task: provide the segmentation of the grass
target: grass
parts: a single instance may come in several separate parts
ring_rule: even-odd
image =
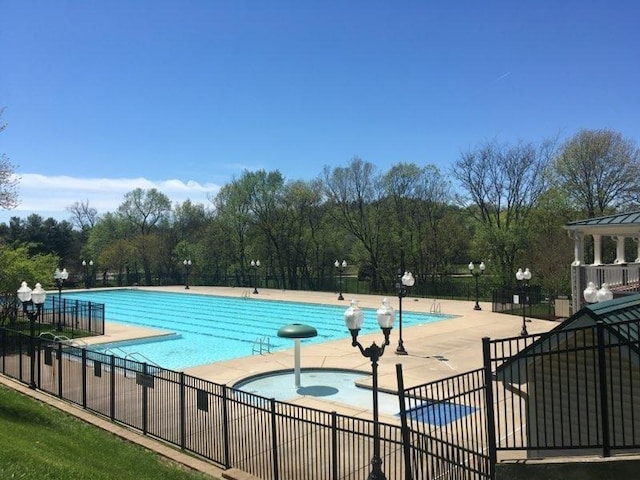
[[[210,476],[189,470],[165,460],[152,452],[66,414],[13,390],[0,385],[0,474],[1,479],[75,480],[158,480],[211,480]]]

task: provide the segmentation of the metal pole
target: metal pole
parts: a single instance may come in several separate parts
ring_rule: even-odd
[[[476,303],[474,307],[474,310],[481,310],[481,308],[479,304],[479,273],[473,272],[473,274],[475,277],[475,289]]]
[[[30,377],[29,388],[36,389],[35,374],[35,321],[38,313],[37,309],[35,312],[29,310],[27,313],[30,323]]]
[[[371,461],[372,469],[367,480],[387,480],[381,468],[382,464],[380,449],[380,433],[378,409],[378,359],[380,354],[379,349],[375,343],[371,347],[372,353],[371,357],[373,381],[373,411],[374,433],[374,454]]]
[[[403,322],[402,317],[402,299],[406,291],[402,285],[399,290],[399,331],[399,342],[397,347],[395,353],[399,355],[406,355],[409,353],[405,349],[403,344],[402,329]]]
[[[528,332],[526,326],[526,305],[525,288],[524,279],[521,283],[521,293],[522,299],[521,297],[522,309],[523,320],[522,325],[521,336],[527,336]]]

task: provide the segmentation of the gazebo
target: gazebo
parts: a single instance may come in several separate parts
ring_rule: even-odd
[[[572,290],[572,304],[573,312],[577,312],[586,302],[582,294],[590,281],[599,289],[605,282],[616,297],[628,293],[640,292],[640,210],[628,213],[612,215],[570,222],[565,225],[570,237],[574,240],[574,259],[571,270]],[[601,251],[602,237],[610,236],[616,243],[616,257],[613,263],[603,264]],[[593,240],[593,257],[589,263],[585,261],[584,251],[585,237],[591,236]],[[625,258],[625,246],[631,241],[635,242],[636,256],[631,262]]]

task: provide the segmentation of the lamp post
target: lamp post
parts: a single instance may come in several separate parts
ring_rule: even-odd
[[[85,288],[88,288],[87,289],[91,287],[91,283],[89,273],[90,268],[92,272],[93,262],[93,260],[90,260],[87,264],[86,260],[82,260],[82,264],[84,272],[84,278]]]
[[[371,462],[372,467],[367,480],[387,480],[382,470],[382,461],[380,453],[380,436],[378,414],[378,361],[383,354],[386,346],[389,345],[389,336],[394,324],[394,311],[390,306],[387,298],[384,298],[381,306],[377,311],[377,321],[384,334],[384,341],[380,347],[374,341],[370,346],[365,348],[357,340],[358,334],[364,322],[364,313],[358,306],[357,301],[352,300],[351,305],[344,313],[345,323],[351,334],[353,347],[358,347],[363,356],[370,359],[372,367],[373,390],[373,411],[374,433],[374,453]]]
[[[471,261],[468,266],[470,272],[475,278],[475,292],[476,302],[473,310],[481,310],[479,303],[479,277],[483,274],[486,267],[485,266],[484,262],[481,262],[479,266],[479,270],[475,270],[475,265]]]
[[[183,262],[184,267],[185,271],[185,289],[189,289],[189,277],[192,264],[192,261],[189,259],[185,259]]]
[[[528,281],[531,279],[532,275],[528,267],[523,271],[520,267],[516,273],[516,278],[520,285],[520,295],[521,293],[520,303],[522,303],[522,311],[523,317],[521,333],[522,336],[527,336],[528,334],[526,327],[526,290],[528,287]]]
[[[258,269],[260,266],[260,260],[251,260],[251,266],[254,270],[254,289],[253,294],[257,294],[259,293],[257,287],[258,277],[257,273]]]
[[[29,388],[36,389],[35,374],[35,322],[39,316],[46,297],[46,292],[38,282],[34,289],[29,288],[26,282],[23,281],[20,288],[17,291],[17,295],[23,306],[23,311],[28,317],[30,324],[30,377]],[[32,308],[35,304],[35,310]]]
[[[68,273],[64,267],[62,271],[58,268],[54,271],[54,278],[55,284],[58,289],[58,316],[56,330],[61,332],[63,328],[62,324],[61,305],[61,292],[64,281],[68,278]]]
[[[415,279],[411,272],[406,272],[406,270],[402,276],[398,275],[398,281],[396,284],[398,294],[399,306],[399,342],[397,347],[395,353],[399,355],[407,355],[408,353],[405,349],[403,344],[402,329],[403,322],[402,321],[402,299],[407,296],[409,287],[410,289],[415,283]]]
[[[347,263],[345,259],[341,262],[340,263],[337,259],[334,264],[339,276],[339,293],[338,300],[342,301],[344,298],[342,292],[342,279],[343,273],[347,267]]]

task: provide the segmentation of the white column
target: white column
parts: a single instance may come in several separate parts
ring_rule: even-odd
[[[594,247],[594,252],[593,265],[600,265],[602,264],[601,257],[601,235],[597,234],[593,234],[592,237],[593,237]]]
[[[616,264],[626,263],[625,258],[624,246],[625,242],[625,237],[623,236],[615,236],[611,237],[617,242],[616,254],[616,258],[614,262]]]
[[[574,261],[571,266],[578,266],[583,264],[584,258],[584,254],[583,235],[581,232],[573,231],[568,231],[569,236],[574,239]]]

